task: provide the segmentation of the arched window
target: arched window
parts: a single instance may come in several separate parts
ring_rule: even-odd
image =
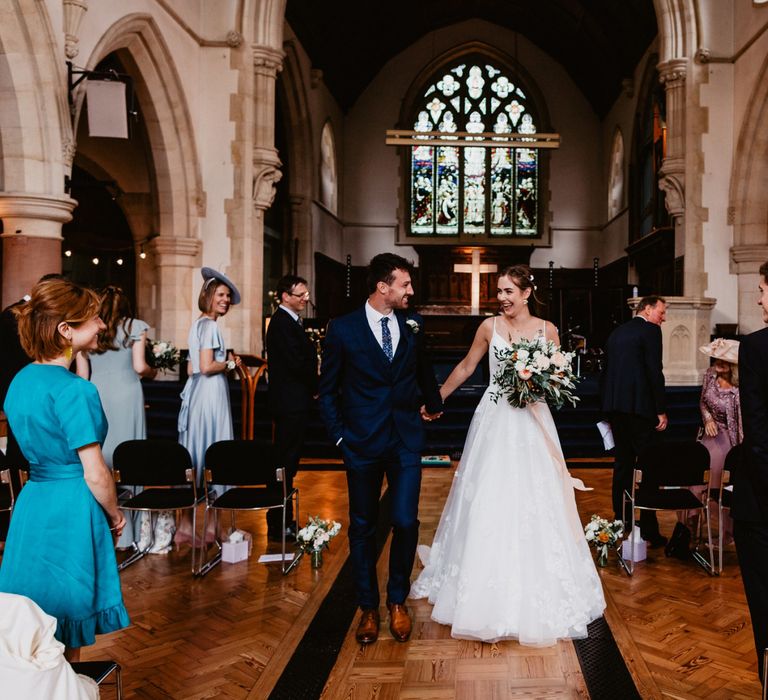
[[[320,179],[320,199],[323,205],[330,211],[335,214],[337,210],[337,194],[338,190],[337,179],[337,169],[335,143],[333,132],[330,122],[326,122],[323,128],[321,136],[321,156]]]
[[[608,221],[617,216],[621,210],[624,199],[624,142],[621,130],[616,128],[611,153],[608,194]]]
[[[540,154],[536,149],[500,145],[496,147],[477,147],[439,146],[432,143],[410,147],[409,155],[406,234],[412,239],[451,238],[463,241],[535,238],[541,235],[540,206]],[[428,82],[415,103],[408,127],[418,132],[437,132],[449,135],[457,132],[511,134],[535,134],[540,128],[540,120],[528,92],[517,77],[498,62],[480,54],[464,57],[440,69]]]

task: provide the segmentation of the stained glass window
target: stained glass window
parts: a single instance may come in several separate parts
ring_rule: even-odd
[[[498,147],[442,146],[431,140],[429,144],[413,146],[410,153],[410,234],[417,236],[454,236],[494,238],[539,236],[539,153],[536,149],[504,146],[502,141]],[[479,58],[461,62],[440,72],[424,91],[414,111],[413,129],[417,132],[451,134],[456,132],[510,134],[537,134],[537,116],[525,92],[509,72]]]

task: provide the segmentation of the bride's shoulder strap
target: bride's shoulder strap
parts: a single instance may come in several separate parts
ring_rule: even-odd
[[[492,332],[495,333],[496,331],[496,322],[497,318],[495,315],[493,318],[492,328]]]

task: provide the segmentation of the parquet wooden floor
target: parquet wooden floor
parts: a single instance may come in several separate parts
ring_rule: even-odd
[[[126,698],[266,698],[348,553],[346,541],[347,511],[345,482],[343,472],[301,472],[297,480],[302,497],[302,519],[311,512],[342,521],[345,530],[325,557],[325,567],[314,572],[304,560],[294,572],[283,578],[277,564],[259,565],[256,557],[264,550],[265,530],[263,513],[239,518],[238,525],[254,533],[254,553],[251,560],[233,565],[222,564],[201,580],[193,580],[188,571],[188,548],[163,556],[147,557],[122,573],[125,600],[134,624],[129,629],[99,638],[97,644],[84,652],[84,660],[110,657],[122,664]],[[643,698],[727,698],[737,700],[759,697],[751,629],[734,553],[727,553],[724,575],[712,579],[695,564],[667,558],[658,550],[650,550],[648,560],[640,564],[631,580],[619,568],[614,558],[601,572],[609,604],[606,617]],[[380,641],[362,650],[349,634],[322,698],[402,698],[423,700],[454,698],[588,698],[572,645],[564,643],[550,649],[521,648],[513,641],[492,645],[450,639],[446,629],[429,620],[429,604],[414,600],[414,638],[407,644],[394,643],[384,623]],[[426,469],[421,502],[421,542],[431,541],[452,477],[451,469]],[[577,495],[583,522],[594,512],[610,516],[610,470],[573,470],[596,490]],[[665,517],[661,530],[671,532],[673,522]],[[113,698],[106,686],[102,697]]]

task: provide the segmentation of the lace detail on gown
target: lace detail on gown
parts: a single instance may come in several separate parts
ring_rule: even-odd
[[[494,404],[489,395],[495,388],[492,380],[475,412],[464,447],[464,451],[431,548],[421,545],[418,550],[425,566],[409,593],[414,598],[428,598],[433,605],[432,619],[450,626],[453,637],[493,641],[516,638],[522,644],[541,646],[554,644],[558,639],[587,637],[587,624],[601,615],[605,607],[601,582],[583,533],[552,415],[543,401],[518,410],[502,400]],[[491,378],[499,365],[493,350],[506,344],[494,327],[489,356]]]

